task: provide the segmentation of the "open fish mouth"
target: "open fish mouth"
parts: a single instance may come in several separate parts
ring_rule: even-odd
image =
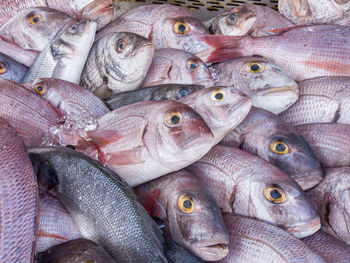
[[[199,246],[195,246],[194,249],[193,253],[195,254],[203,260],[206,261],[217,261],[227,256],[229,251],[227,243],[215,243],[217,244],[212,244],[204,245],[200,244]]]
[[[291,227],[287,229],[291,234],[297,238],[304,238],[313,234],[317,232],[321,227],[320,218],[317,218],[308,223],[292,227]]]

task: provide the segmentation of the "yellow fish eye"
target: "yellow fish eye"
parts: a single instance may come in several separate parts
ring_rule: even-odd
[[[226,95],[226,91],[222,89],[216,89],[212,92],[211,97],[211,99],[214,101],[220,101],[224,99]]]
[[[193,59],[189,59],[187,63],[187,68],[192,71],[197,71],[199,67],[198,61]]]
[[[35,92],[39,95],[41,95],[45,94],[46,90],[46,86],[44,84],[40,83],[36,84],[35,83],[34,88]]]
[[[7,69],[4,63],[0,62],[0,74],[2,74],[6,73]]]
[[[167,116],[166,119],[166,124],[170,126],[174,126],[182,124],[183,115],[179,112],[173,112]]]
[[[284,203],[287,199],[287,195],[280,187],[271,185],[269,186],[267,186],[264,190],[264,195],[266,199],[272,202],[277,204]]]
[[[248,66],[248,70],[253,73],[257,73],[261,71],[263,68],[261,64],[257,63],[253,62],[255,63],[250,63]]]
[[[174,26],[174,31],[178,34],[187,34],[189,31],[189,25],[185,22],[181,21],[177,21]]]
[[[271,151],[277,154],[282,155],[289,153],[289,148],[287,144],[279,140],[275,140],[270,143],[270,147]]]
[[[116,49],[117,53],[121,53],[125,48],[127,44],[125,40],[121,39],[118,39],[117,43],[116,44]]]
[[[185,194],[182,194],[178,199],[178,203],[177,201],[178,207],[182,212],[183,212],[187,214],[192,213],[194,207],[194,203],[192,199]]]
[[[35,14],[31,16],[30,16],[28,20],[30,24],[31,24],[35,25],[40,23],[42,18],[43,17],[39,14]]]

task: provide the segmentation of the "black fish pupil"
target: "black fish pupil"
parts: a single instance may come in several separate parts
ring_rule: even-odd
[[[270,192],[270,196],[274,199],[278,199],[282,197],[282,196],[279,191],[278,191],[275,189]]]
[[[34,23],[38,23],[40,19],[38,18],[40,17],[34,17],[33,21]]]
[[[191,202],[192,201],[186,200],[185,200],[183,204],[183,205],[186,209],[190,209],[192,205]]]
[[[176,116],[172,116],[171,121],[173,124],[178,124],[180,122],[180,118],[179,117],[175,115]]]
[[[251,66],[251,70],[254,71],[258,71],[260,67],[258,66],[260,65],[255,64]]]
[[[122,40],[120,40],[122,39],[118,40],[118,49],[122,50],[123,48],[124,50],[124,44]]]
[[[222,100],[223,98],[223,94],[221,93],[217,93],[215,96],[216,99],[218,100]]]
[[[37,91],[41,93],[44,89],[43,86],[37,86]]]
[[[2,70],[4,66],[1,64],[0,65],[0,70]]]
[[[287,149],[286,148],[283,144],[280,143],[276,145],[276,150],[279,152],[283,152]]]
[[[193,63],[190,65],[190,69],[193,70],[197,68],[197,65]]]
[[[180,95],[181,93],[182,98],[183,97],[187,95],[187,91],[185,90],[181,90]]]
[[[185,32],[186,28],[185,25],[182,24],[178,26],[178,31],[182,33]]]

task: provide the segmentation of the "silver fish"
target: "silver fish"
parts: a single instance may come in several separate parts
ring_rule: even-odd
[[[0,53],[0,78],[14,81],[16,82],[20,82],[28,70],[28,68],[22,64],[4,54]]]

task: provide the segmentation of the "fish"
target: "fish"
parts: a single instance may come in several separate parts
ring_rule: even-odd
[[[180,49],[195,54],[202,60],[201,54],[208,49],[208,45],[201,41],[200,37],[209,33],[203,24],[197,19],[185,8],[168,4],[163,4],[161,5],[148,5],[140,6],[129,11],[122,15],[98,32],[96,36],[96,41],[111,32],[129,32],[137,34],[149,39],[154,45],[155,49],[164,48],[171,48]]]
[[[33,7],[31,8],[25,9],[14,16],[6,23],[0,27],[0,34],[16,43],[23,48],[35,50],[41,52],[56,36],[70,25],[78,22],[66,14],[51,8],[43,7]]]
[[[28,155],[23,141],[17,133],[14,128],[10,126],[8,122],[0,117],[0,156],[1,160],[0,165],[0,237],[0,242],[1,246],[0,257],[0,262],[33,262],[35,250],[35,239],[37,228],[37,223],[39,210],[38,197],[38,184]]]
[[[165,100],[176,100],[180,99],[185,96],[189,95],[205,87],[200,85],[176,84],[163,84],[150,87],[139,89],[118,93],[107,98],[104,101],[111,110],[114,110],[127,105],[142,101]]]
[[[17,82],[21,81],[28,69],[27,67],[8,56],[0,52],[0,78],[3,79],[11,80]]]
[[[71,240],[61,244],[57,245],[51,248],[44,252],[39,253],[36,257],[36,263],[65,263],[67,262],[72,263],[83,263],[81,262],[90,263],[116,263],[111,257],[101,246],[94,242],[90,240],[82,238],[78,239]]]
[[[301,240],[316,253],[320,255],[327,263],[331,263],[335,262],[340,263],[348,263],[350,258],[350,246],[346,244],[340,240],[335,238],[332,236],[327,234],[320,230],[313,235],[312,235]]]
[[[230,213],[223,213],[223,217],[230,236],[229,251],[229,256],[218,262],[225,263],[233,262],[238,263],[248,262],[253,263],[271,263],[275,262],[284,263],[312,263],[326,263],[318,254],[314,252],[305,244],[282,229],[268,223],[251,218]]]
[[[220,145],[235,147],[239,147],[245,151],[258,156],[276,166],[296,181],[303,190],[309,189],[317,185],[323,178],[323,172],[317,157],[318,151],[308,144],[308,140],[304,139],[304,134],[286,123],[278,116],[266,110],[252,107],[244,121],[234,129],[220,141]]]
[[[244,4],[227,11],[223,12],[211,19],[204,21],[203,23],[211,34],[217,35],[236,36],[242,36],[249,35],[254,37],[258,37],[276,34],[281,28],[293,26],[294,24],[274,9],[260,5],[248,4]]]
[[[84,238],[90,239],[103,247],[112,257],[115,261],[122,262],[166,262],[162,244],[163,240],[161,231],[140,204],[135,194],[125,181],[112,171],[96,161],[80,153],[66,147],[29,148],[29,154],[41,188],[53,192],[63,204],[76,223],[79,230]]]
[[[299,89],[297,84],[288,74],[288,73],[272,62],[263,58],[253,57],[243,57],[215,64],[210,66],[210,69],[215,80],[215,85],[224,86],[234,85],[241,91],[252,99],[253,105],[255,107],[265,109],[277,114],[281,113],[295,103],[299,97]]]
[[[181,263],[185,262],[190,263],[203,263],[203,261],[197,257],[185,248],[181,246],[176,243],[171,239],[169,239],[165,238],[164,245],[164,252],[167,259],[169,263]]]
[[[348,145],[349,138],[350,134],[350,125],[345,124],[331,123],[322,123],[318,124],[310,124],[300,125],[295,127],[302,136],[304,137],[311,147],[316,156],[317,161],[318,160],[322,167],[343,167],[350,166],[350,145]]]
[[[142,88],[164,84],[183,84],[202,85],[208,87],[214,86],[214,81],[206,64],[193,54],[182,50],[170,48],[165,48],[163,49],[156,49],[154,53],[153,59],[146,76],[142,84]]]
[[[187,249],[197,257],[205,261],[212,261],[219,260],[227,256],[228,252],[227,246],[229,237],[223,221],[219,207],[210,191],[204,186],[199,178],[184,170],[180,170],[166,175],[137,187],[135,191],[142,205],[148,207],[151,216],[165,223],[163,233],[179,245]]]
[[[312,189],[308,190],[306,194],[320,216],[322,225],[322,230],[340,240],[350,245],[350,231],[349,224],[350,220],[349,205],[349,193],[350,189],[349,185],[350,181],[350,167],[342,167],[338,168],[328,168],[324,169],[324,178],[322,182]]]
[[[332,1],[328,0],[278,0],[278,9],[280,13],[296,24],[329,24],[350,25],[350,15],[349,17],[350,5],[349,0],[336,0]]]
[[[0,117],[6,119],[21,137],[27,147],[31,147],[40,146],[46,143],[56,141],[50,130],[51,128],[62,125],[64,123],[63,114],[56,108],[44,100],[38,97],[18,84],[14,82],[2,79],[0,79],[0,101],[1,105],[8,105],[5,107],[1,107],[0,113]]]
[[[40,190],[39,194],[39,198],[40,202],[39,205],[40,209],[38,230],[37,234],[36,253],[43,252],[51,247],[67,242],[67,241],[82,238],[81,234],[73,219],[60,201],[47,191]]]
[[[294,126],[313,123],[339,123],[350,124],[350,88],[348,84],[350,80],[350,77],[341,77],[343,76],[336,77],[322,77],[305,80],[299,83],[300,93],[300,98],[294,105],[280,115],[284,120]]]
[[[176,171],[185,167],[199,159],[209,151],[213,144],[214,137],[210,129],[203,119],[197,112],[188,106],[176,101],[165,100],[163,101],[150,101],[140,102],[122,107],[109,113],[98,119],[98,125],[96,129],[86,133],[91,139],[80,141],[76,146],[77,150],[101,162],[117,173],[133,187],[157,178],[168,173]]]
[[[237,148],[220,146],[214,146],[203,158],[186,168],[188,171],[201,178],[205,186],[211,191],[219,205],[222,212],[233,212],[240,215],[249,216],[279,226],[298,238],[303,238],[316,232],[321,228],[320,218],[315,211],[296,182],[276,167],[262,159]]]
[[[92,21],[84,20],[67,28],[64,32],[49,43],[40,54],[33,65],[29,69],[22,81],[22,83],[31,82],[38,78],[57,78],[79,84],[81,75],[87,58],[95,37],[97,23]]]
[[[123,91],[133,90],[139,87],[144,79],[151,64],[154,51],[154,47],[150,41],[143,37],[132,33],[124,32],[118,32],[109,34],[95,42],[87,59],[81,78],[81,86],[89,90],[102,99]]]
[[[350,34],[350,28],[346,26],[334,25],[310,25],[308,26],[297,26],[291,27],[278,35],[255,38],[248,36],[239,37],[231,36],[219,36],[209,35],[201,37],[204,42],[212,47],[210,53],[210,49],[206,49],[205,54],[206,58],[200,58],[207,63],[218,62],[237,57],[258,55],[263,57],[272,61],[283,69],[296,81],[300,81],[321,76],[350,76],[350,48],[348,35]]]

